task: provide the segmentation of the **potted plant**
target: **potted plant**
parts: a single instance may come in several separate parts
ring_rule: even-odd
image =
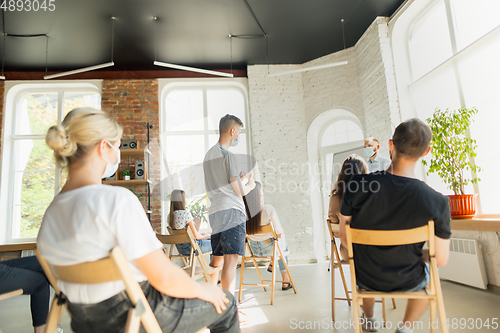
[[[124,180],[130,180],[131,172],[129,169],[124,170],[122,171],[122,175],[124,178]]]
[[[423,164],[430,167],[426,175],[437,172],[440,177],[449,188],[453,190],[454,195],[449,195],[450,201],[450,210],[452,216],[473,216],[476,210],[475,203],[476,194],[465,194],[465,186],[470,183],[475,184],[481,180],[474,175],[482,169],[470,161],[476,156],[475,150],[477,147],[476,141],[468,136],[470,126],[473,120],[472,116],[476,114],[479,110],[475,109],[460,108],[462,109],[452,111],[448,110],[442,111],[437,108],[432,117],[426,120],[432,131],[431,150],[432,156],[430,162],[423,160]],[[473,176],[469,178],[464,174],[464,170],[469,170]]]

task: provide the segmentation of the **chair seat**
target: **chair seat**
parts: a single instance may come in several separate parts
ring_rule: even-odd
[[[399,298],[403,298],[428,299],[433,298],[436,296],[429,293],[428,289],[423,289],[419,291],[407,292],[387,292],[369,291],[362,289],[358,288],[358,296],[365,298],[384,297]]]

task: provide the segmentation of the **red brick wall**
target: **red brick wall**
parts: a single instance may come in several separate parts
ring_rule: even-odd
[[[102,110],[110,114],[122,126],[124,131],[122,140],[137,140],[141,149],[147,146],[147,123],[149,122],[153,127],[150,131],[150,139],[154,142],[158,142],[159,136],[159,113],[158,90],[158,80],[103,80],[101,106]],[[151,218],[153,228],[157,228],[161,226],[161,194],[159,190],[159,186],[154,186],[160,182],[160,159],[158,146],[153,144],[149,146],[152,153],[150,160],[150,173],[149,177],[152,181],[151,206],[152,213]],[[122,161],[119,177],[121,178],[121,171],[129,168],[134,175],[135,167],[135,161],[143,158],[127,157],[122,157]],[[147,189],[146,185],[133,185],[129,187],[132,188],[138,193],[145,193],[140,199],[146,209],[147,201]]]

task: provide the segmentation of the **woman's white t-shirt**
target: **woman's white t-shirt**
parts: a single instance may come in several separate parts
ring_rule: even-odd
[[[161,248],[162,244],[157,239],[143,208],[137,197],[129,190],[125,188],[99,184],[86,186],[57,195],[49,206],[43,218],[37,240],[37,246],[43,256],[51,265],[71,265],[100,259],[108,256],[110,250],[117,246],[122,248],[136,281],[140,282],[147,279],[137,266],[134,260]],[[67,297],[70,302],[89,304],[100,302],[113,296],[124,290],[124,284],[120,281],[97,284],[77,284],[58,282],[58,287]]]
[[[282,234],[281,238],[278,239],[279,244],[283,252],[287,246],[286,241],[285,234],[275,209],[272,205],[264,204],[262,208],[261,222],[261,226],[269,225],[272,221],[276,234]],[[272,237],[272,233],[263,233],[265,234],[248,235],[249,239],[256,241],[264,241]]]
[[[192,216],[191,212],[190,212],[186,210],[176,210],[178,211],[174,211],[174,229],[178,230],[183,229],[185,229],[188,223],[193,220],[193,216]]]

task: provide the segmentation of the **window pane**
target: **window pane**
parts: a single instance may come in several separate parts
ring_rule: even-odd
[[[98,109],[102,108],[101,107],[101,97],[98,93],[90,92],[65,92],[63,98],[63,119],[68,112],[76,108],[90,107]]]
[[[14,176],[15,181],[15,185],[13,199],[13,205],[32,204],[49,203],[53,200],[54,192],[55,170],[48,171],[16,172]]]
[[[483,180],[478,183],[482,214],[499,214],[500,210],[497,193],[500,186],[500,180],[498,176],[498,166],[500,162],[500,152],[495,135],[498,131],[498,124],[500,124],[500,94],[500,64],[497,59],[500,52],[500,39],[488,46],[475,52],[473,56],[461,62],[459,66],[467,108],[477,108],[479,112],[474,117],[474,121],[471,127],[471,137],[477,141],[477,155],[475,163],[483,169],[477,176]]]
[[[413,80],[416,80],[452,56],[452,51],[447,18],[444,3],[441,1],[434,6],[420,19],[416,23],[412,31],[409,44],[411,62],[412,68]]]
[[[323,133],[321,141],[321,145],[322,147],[356,141],[364,139],[362,130],[355,122],[348,120],[339,120],[330,125]]]
[[[188,167],[200,163],[202,163],[205,155],[205,150],[204,135],[181,135],[171,136],[167,136],[165,141],[166,147],[165,151],[168,165],[173,166]]]
[[[45,205],[13,206],[13,228],[11,237],[15,239],[18,238],[31,238],[37,237],[41,222],[44,214],[49,204],[43,204]]]
[[[167,131],[185,131],[204,130],[203,92],[201,89],[191,90],[174,90],[167,95],[165,103],[166,117],[166,127]]]
[[[244,96],[239,90],[233,89],[207,89],[207,99],[208,119],[209,129],[214,130],[219,130],[219,122],[222,117],[227,114],[231,114],[237,116],[244,124],[244,128],[248,128],[248,124],[245,124],[245,107]]]
[[[456,23],[457,39],[457,44],[458,50],[461,50],[487,33],[496,27],[500,24],[499,16],[500,12],[500,1],[496,0],[452,0],[451,2],[454,18]]]
[[[47,146],[44,139],[33,140],[25,139],[23,140],[15,140],[14,159],[15,162],[14,167],[16,172],[22,171],[41,170],[45,170],[54,169],[53,151]]]
[[[43,93],[41,94],[28,94],[23,97],[20,102],[20,107],[17,113],[15,134],[29,135],[34,134],[46,134],[49,127],[57,123],[57,102],[58,100],[57,93]]]

